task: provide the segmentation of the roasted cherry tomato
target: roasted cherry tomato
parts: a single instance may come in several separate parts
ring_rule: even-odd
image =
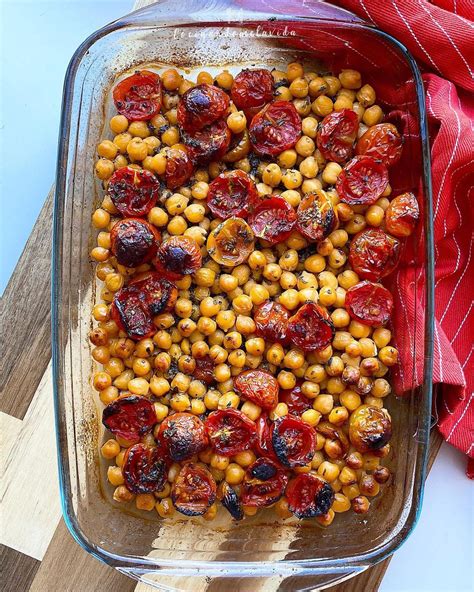
[[[173,461],[181,461],[186,460],[205,449],[208,445],[208,440],[203,422],[193,414],[184,412],[179,412],[165,418],[161,424],[158,435],[158,439],[163,442],[164,447]]]
[[[144,263],[150,262],[156,254],[161,236],[159,232],[155,227],[144,220],[137,218],[125,218],[115,223],[110,232],[111,250],[119,263],[127,267],[136,267]]]
[[[344,109],[340,111],[333,112],[326,116],[318,126],[317,139],[317,146],[324,158],[331,161],[341,163],[347,160],[352,156],[354,143],[356,138],[359,125],[357,114],[353,111],[348,109]]]
[[[121,330],[125,331],[130,338],[134,340],[141,340],[152,336],[157,331],[157,327],[154,325],[147,297],[141,289],[133,285],[124,287],[115,293],[111,308],[111,316]]]
[[[208,385],[212,384],[214,381],[214,363],[208,355],[203,358],[199,358],[195,360],[196,362],[195,368],[192,374],[194,378],[203,382]]]
[[[166,152],[166,157],[165,180],[167,188],[173,190],[183,185],[189,180],[193,173],[194,169],[193,164],[186,148],[169,148]]]
[[[261,457],[254,462],[247,470],[241,488],[241,501],[245,506],[264,507],[271,505],[280,499],[283,494],[288,482],[288,477],[285,471],[280,468],[272,459]]]
[[[199,130],[191,132],[182,131],[182,136],[183,142],[187,145],[190,156],[193,162],[200,165],[219,160],[225,155],[230,145],[231,133],[225,120],[219,120]]]
[[[307,410],[312,409],[312,401],[302,393],[301,386],[304,380],[298,379],[295,386],[291,389],[280,390],[279,397],[279,402],[283,402],[287,405],[289,413],[293,415],[300,415]]]
[[[231,90],[231,98],[235,105],[246,113],[247,117],[253,116],[265,106],[265,104],[271,101],[273,97],[273,77],[269,70],[265,69],[243,69],[235,78]]]
[[[187,516],[199,516],[205,514],[208,509],[215,501],[217,487],[214,479],[212,475],[203,465],[192,463],[186,463],[181,469],[172,486],[171,495],[172,501],[176,509],[181,513]]]
[[[254,446],[255,451],[260,455],[277,460],[277,458],[274,452],[272,442],[272,433],[273,421],[271,421],[267,413],[264,410],[256,421],[256,433],[257,437]]]
[[[385,216],[386,227],[389,233],[397,237],[402,238],[412,235],[419,217],[419,208],[417,200],[413,193],[407,192],[396,197],[391,201],[386,211]]]
[[[294,345],[300,348],[305,352],[322,350],[330,344],[334,336],[335,330],[334,326],[327,312],[315,303],[309,302],[299,308],[299,310],[289,319],[288,324],[287,337],[292,341]]]
[[[210,234],[207,241],[207,246],[208,254],[219,264],[231,267],[237,266],[246,260],[254,248],[254,235],[252,230],[246,222],[240,218],[233,217],[226,220],[219,224]]]
[[[304,196],[298,207],[297,214],[297,227],[301,234],[310,241],[319,242],[326,238],[338,225],[338,218],[335,210],[332,201],[325,191],[319,190],[314,193],[310,193]]]
[[[184,236],[173,236],[164,241],[158,249],[154,264],[157,270],[172,280],[182,279],[183,275],[191,274],[198,270],[202,264],[202,255],[198,244],[194,239]]]
[[[287,328],[289,316],[289,311],[282,305],[277,302],[267,300],[255,308],[254,313],[254,319],[256,326],[256,331],[257,335],[266,339],[267,341],[279,343],[286,343]]]
[[[393,308],[393,299],[390,291],[380,284],[371,282],[366,280],[359,283],[348,289],[346,293],[345,306],[352,318],[360,322],[371,326],[378,327],[382,326],[389,321]]]
[[[135,74],[126,78],[116,85],[113,91],[113,97],[115,105],[119,113],[123,115],[130,121],[149,120],[160,111],[162,100],[162,86],[160,77],[156,74],[149,71],[144,70],[135,72]]]
[[[151,431],[157,420],[153,403],[149,399],[139,396],[126,396],[118,399],[107,405],[103,411],[102,422],[105,427],[115,435],[120,437],[130,442],[138,442],[142,436]]]
[[[289,510],[298,518],[310,518],[323,515],[327,513],[331,507],[334,500],[335,494],[329,483],[313,473],[302,473],[291,480],[286,489],[286,494]]]
[[[356,156],[346,164],[336,180],[336,190],[341,201],[350,205],[370,205],[375,203],[386,189],[389,180],[387,168],[383,163],[379,162],[368,156]]]
[[[242,159],[246,157],[250,151],[251,147],[249,135],[248,131],[244,130],[242,133],[233,135],[232,136],[228,150],[222,159],[226,162],[232,163]]]
[[[387,166],[391,166],[397,162],[401,157],[403,141],[395,125],[388,123],[382,123],[371,126],[359,139],[356,146],[356,154],[369,156],[384,163]]]
[[[206,431],[210,440],[211,445],[218,454],[225,456],[232,456],[251,447],[255,440],[256,436],[256,424],[240,411],[232,408],[231,408],[211,412],[205,422]]]
[[[220,483],[217,494],[218,498],[234,519],[238,521],[244,519],[244,514],[241,502],[239,496],[234,488],[232,487],[224,480]]]
[[[246,218],[257,199],[257,192],[253,181],[248,174],[240,170],[233,170],[222,173],[209,184],[209,189],[207,197],[207,203],[213,215],[218,218],[223,219],[234,217]]]
[[[158,179],[150,172],[146,170],[139,170],[129,167],[123,167],[114,172],[109,181],[107,187],[107,192],[118,211],[125,217],[145,217],[155,205],[160,193],[160,185]]]
[[[229,97],[224,91],[217,87],[209,84],[200,84],[191,88],[184,93],[179,102],[177,110],[177,124],[184,130],[188,132],[193,132],[201,129],[220,119],[225,115],[230,103]]]
[[[277,419],[273,424],[272,429],[272,443],[273,449],[280,463],[286,467],[293,468],[306,465],[313,457],[316,447],[316,434],[313,428],[298,417],[290,415],[286,415]]]
[[[286,150],[291,148],[295,145],[301,134],[301,120],[296,109],[292,103],[288,101],[275,101],[268,104],[259,112],[254,116],[249,127],[250,140],[254,149],[259,155],[266,156],[275,156]]]
[[[159,447],[152,447],[139,443],[129,447],[125,454],[122,469],[125,485],[129,491],[139,494],[142,493],[151,493],[162,490],[166,482],[168,465],[163,452]]]
[[[276,196],[272,196],[261,201],[254,210],[249,219],[249,223],[256,236],[273,244],[279,243],[285,241],[290,235],[296,223],[296,213],[292,206],[283,198]]]
[[[349,425],[349,436],[351,443],[359,452],[364,453],[378,450],[387,444],[391,437],[392,432],[390,415],[386,409],[381,409],[366,405],[362,405],[355,410],[351,415]]]
[[[376,228],[360,231],[351,241],[349,251],[349,261],[353,269],[361,278],[376,281],[390,274],[395,268],[398,262],[401,253],[400,244],[398,240],[386,234],[383,230]]]
[[[129,283],[129,287],[135,287],[142,291],[146,301],[150,315],[154,316],[164,312],[168,312],[173,310],[178,296],[178,291],[175,285],[165,278],[161,276],[158,272],[145,272],[134,277]]]
[[[262,408],[269,410],[275,407],[278,402],[279,385],[275,377],[265,370],[256,369],[252,369],[240,373],[234,380],[234,385],[239,394],[245,399],[252,402]]]

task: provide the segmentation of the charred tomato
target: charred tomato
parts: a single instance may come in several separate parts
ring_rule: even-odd
[[[119,263],[127,267],[136,267],[151,260],[155,256],[161,236],[158,230],[151,224],[139,218],[125,218],[115,223],[110,232],[111,250]]]
[[[222,173],[209,184],[209,189],[207,197],[207,203],[213,215],[218,218],[223,219],[234,217],[246,218],[257,199],[257,192],[253,181],[248,174],[240,170],[233,170]]]
[[[392,432],[390,415],[386,410],[366,405],[362,405],[351,414],[349,424],[349,437],[351,444],[355,447],[358,452],[365,453],[378,450],[387,444],[391,437]]]
[[[273,421],[271,421],[267,413],[264,410],[256,421],[256,440],[254,446],[255,451],[262,456],[269,457],[276,460],[277,458],[273,450],[272,441],[272,433]]]
[[[218,120],[202,129],[191,132],[182,131],[182,138],[188,149],[192,162],[200,165],[219,160],[225,155],[230,145],[231,137],[231,133],[225,120]]]
[[[253,250],[254,246],[254,235],[249,225],[243,219],[234,217],[221,222],[210,234],[207,241],[207,246],[208,254],[219,264],[231,267],[241,264],[245,261]]]
[[[279,397],[279,402],[283,402],[287,405],[289,413],[293,415],[300,415],[307,410],[312,409],[312,401],[303,394],[301,390],[301,386],[304,380],[298,379],[295,386],[291,389],[280,390]]]
[[[162,450],[158,447],[152,447],[139,443],[128,448],[125,454],[122,469],[125,485],[129,491],[137,494],[146,493],[151,493],[162,490],[166,481],[168,464],[165,458]]]
[[[107,192],[115,206],[122,216],[127,217],[145,217],[155,205],[159,196],[160,190],[160,184],[156,177],[150,172],[146,170],[140,170],[129,167],[123,167],[114,172],[110,178],[107,187]]]
[[[314,303],[308,302],[299,308],[299,310],[289,318],[287,336],[294,345],[306,352],[319,351],[328,346],[332,341],[335,331],[334,325],[326,311]]]
[[[351,240],[349,251],[349,261],[353,269],[361,278],[376,281],[390,274],[395,268],[399,260],[400,254],[400,242],[396,239],[388,235],[383,230],[376,228],[361,231]]]
[[[298,206],[297,215],[297,227],[303,236],[309,240],[315,242],[323,241],[338,225],[338,218],[335,210],[332,201],[325,191],[321,190],[316,192],[305,195]]]
[[[215,501],[217,487],[214,479],[211,473],[202,465],[194,463],[186,463],[181,469],[172,486],[171,495],[172,501],[176,509],[181,513],[187,516],[199,516],[205,514],[208,509]]]
[[[393,308],[393,299],[390,291],[380,284],[371,282],[366,280],[355,285],[347,290],[345,302],[345,306],[351,317],[360,322],[375,327],[380,327],[387,323],[390,319]]]
[[[151,314],[147,297],[139,287],[131,285],[118,290],[114,295],[113,301],[111,307],[111,316],[121,330],[125,331],[130,338],[134,340],[141,340],[152,336],[157,330]]]
[[[296,109],[292,103],[288,101],[275,101],[268,104],[259,112],[254,116],[249,127],[250,141],[255,151],[262,156],[275,156],[286,150],[291,148],[295,145],[301,134],[301,120]]]
[[[143,294],[148,307],[149,314],[153,316],[173,310],[178,294],[176,286],[157,272],[145,272],[134,277],[129,283],[129,287],[134,287],[139,289]]]
[[[230,101],[228,96],[224,91],[217,87],[209,84],[200,84],[191,88],[184,93],[179,102],[177,110],[177,124],[184,130],[188,132],[192,132],[203,129],[205,127],[220,119],[226,114]]]
[[[171,280],[176,280],[181,279],[184,275],[191,274],[198,270],[202,264],[202,255],[198,244],[194,239],[184,236],[173,236],[162,243],[158,249],[154,262],[156,269]]]
[[[283,242],[289,237],[296,223],[296,213],[292,206],[283,198],[276,196],[272,196],[261,201],[254,210],[249,219],[249,223],[255,235],[259,238],[267,241],[272,244]]]
[[[357,114],[353,111],[349,109],[344,109],[340,111],[333,112],[326,116],[318,126],[317,137],[317,146],[324,158],[331,161],[341,163],[347,160],[352,156],[353,148],[359,125]]]
[[[331,507],[334,500],[335,494],[329,483],[313,473],[302,473],[291,480],[287,487],[286,492],[289,510],[298,518],[310,518],[323,515],[327,513]]]
[[[157,420],[153,403],[144,397],[138,396],[128,396],[117,399],[105,407],[103,411],[102,422],[105,427],[113,434],[122,438],[130,442],[138,442],[142,436],[151,431]]]
[[[165,418],[161,424],[158,435],[158,439],[162,442],[165,449],[173,461],[181,461],[186,460],[205,449],[208,445],[208,440],[203,422],[197,417],[191,413],[179,412]]]
[[[270,506],[281,498],[288,483],[288,477],[285,471],[280,468],[272,459],[261,457],[254,462],[247,470],[241,488],[241,501],[245,506],[260,507]]]
[[[251,447],[255,440],[256,436],[256,424],[240,411],[232,408],[228,408],[211,412],[205,422],[206,431],[208,435],[211,445],[218,454],[225,456],[232,456]]]
[[[240,373],[234,380],[235,387],[239,394],[245,399],[252,402],[262,408],[269,410],[275,407],[278,402],[279,385],[275,377],[265,370],[256,369],[252,369]]]
[[[234,488],[232,487],[224,480],[220,483],[217,495],[222,504],[228,511],[234,519],[238,521],[244,519],[244,514],[241,502],[239,496]]]
[[[344,166],[336,181],[336,190],[341,201],[350,205],[370,205],[375,203],[386,189],[389,180],[386,166],[382,163],[369,156],[356,156]]]
[[[258,336],[262,337],[271,342],[284,343],[286,340],[287,328],[289,316],[289,311],[282,305],[277,302],[267,300],[255,308],[254,315],[254,319],[256,326],[256,332]]]
[[[235,78],[231,90],[231,98],[235,105],[246,113],[247,117],[253,116],[272,100],[273,96],[273,77],[270,71],[266,69],[243,69]]]
[[[166,153],[165,181],[167,188],[172,190],[176,189],[184,184],[189,180],[193,173],[194,167],[188,151],[184,148],[169,148]]]
[[[273,423],[272,430],[272,443],[273,449],[280,463],[286,467],[293,468],[303,466],[310,462],[314,454],[316,446],[316,432],[311,426],[295,416],[288,415],[279,418]]]
[[[389,167],[396,163],[401,157],[403,141],[395,125],[388,123],[382,123],[371,126],[359,139],[356,146],[356,154],[369,156],[380,161]]]
[[[385,221],[387,230],[395,237],[403,238],[412,235],[419,217],[419,208],[417,200],[413,193],[408,192],[395,197],[390,203],[385,214]]]
[[[194,378],[203,382],[208,385],[212,384],[214,381],[214,363],[209,356],[204,356],[206,357],[196,359],[196,363],[195,368],[192,374]]]
[[[158,113],[161,107],[162,99],[162,86],[160,77],[156,74],[146,70],[134,72],[136,73],[126,78],[116,85],[113,91],[113,99],[118,112],[123,115],[130,121],[135,121],[148,120]]]

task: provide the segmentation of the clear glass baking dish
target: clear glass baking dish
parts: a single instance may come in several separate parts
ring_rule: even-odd
[[[246,1],[219,0],[212,2],[165,0],[133,13],[95,33],[80,46],[70,62],[65,81],[58,161],[54,219],[53,306],[53,360],[57,438],[63,512],[66,523],[77,542],[95,557],[137,579],[167,590],[257,589],[265,577],[265,590],[306,590],[327,586],[357,573],[385,558],[402,544],[416,524],[422,500],[430,423],[433,298],[433,273],[430,166],[422,82],[414,60],[399,42],[348,12],[323,3],[264,3],[265,12],[246,6]],[[394,419],[393,453],[389,463],[394,474],[393,482],[372,504],[371,511],[362,517],[351,513],[339,515],[330,528],[324,529],[309,520],[280,522],[265,513],[236,524],[223,515],[214,522],[195,520],[160,521],[157,517],[121,509],[114,504],[99,461],[99,443],[102,436],[100,408],[91,385],[93,367],[88,336],[97,287],[88,254],[96,237],[89,220],[103,192],[93,177],[96,144],[103,133],[107,102],[115,77],[135,66],[169,64],[185,68],[242,65],[275,65],[295,59],[319,63],[323,71],[349,66],[361,70],[364,80],[373,84],[384,106],[403,127],[406,140],[402,162],[391,178],[396,190],[417,189],[425,219],[406,247],[404,264],[426,280],[423,290],[415,280],[412,286],[419,303],[414,325],[400,312],[398,338],[416,334],[422,337],[402,364],[404,397],[390,397],[389,408]]]

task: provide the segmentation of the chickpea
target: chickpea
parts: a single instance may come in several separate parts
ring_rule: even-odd
[[[338,77],[341,84],[343,88],[348,89],[359,89],[361,86],[361,75],[358,71],[350,69],[343,69],[341,73],[340,73]]]
[[[290,82],[298,78],[303,78],[304,74],[304,70],[302,64],[298,62],[293,62],[288,64],[286,77]]]
[[[390,367],[398,363],[398,353],[397,349],[392,346],[385,346],[380,349],[378,356],[381,362],[386,366]]]
[[[303,180],[302,175],[299,170],[293,169],[287,169],[282,176],[282,182],[286,189],[295,189],[300,186]]]
[[[370,127],[377,124],[381,122],[383,118],[383,111],[379,105],[372,105],[366,109],[362,118],[363,123]]]
[[[291,372],[285,371],[286,370],[281,370],[278,375],[277,378],[279,384],[282,389],[293,389],[296,384],[296,379],[295,375]]]
[[[285,169],[290,169],[296,164],[297,158],[297,152],[293,149],[289,149],[282,152],[278,155],[277,160],[279,166]]]
[[[325,117],[333,111],[334,106],[332,101],[329,97],[324,95],[319,95],[313,102],[311,106],[313,113],[319,117]]]
[[[363,514],[368,512],[370,505],[370,503],[366,496],[359,495],[358,496],[352,499],[351,503],[353,511],[358,514]]]

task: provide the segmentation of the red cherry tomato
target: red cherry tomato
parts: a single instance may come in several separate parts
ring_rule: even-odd
[[[150,315],[154,316],[164,312],[169,312],[173,310],[178,296],[178,291],[175,285],[165,278],[161,276],[158,272],[145,272],[134,277],[129,283],[129,287],[135,287],[143,292],[148,308]]]
[[[151,431],[157,420],[153,403],[147,398],[139,396],[126,396],[118,399],[107,405],[103,411],[102,422],[105,427],[116,436],[118,436],[130,442],[138,442],[142,436]]]
[[[241,502],[239,497],[235,489],[229,485],[226,481],[222,481],[219,486],[218,493],[218,497],[223,505],[228,511],[235,520],[241,520],[244,518],[244,514]]]
[[[256,421],[256,433],[257,437],[254,446],[256,453],[263,456],[277,460],[277,458],[273,450],[272,439],[272,431],[273,423],[266,412],[264,410]]]
[[[376,281],[390,274],[395,268],[398,262],[401,253],[400,244],[398,240],[388,235],[381,229],[374,228],[361,231],[351,240],[349,251],[349,261],[353,269],[361,278]]]
[[[124,287],[115,293],[111,308],[111,316],[121,330],[125,331],[130,338],[136,341],[150,337],[156,333],[157,329],[153,322],[148,300],[144,292],[134,285]]]
[[[176,280],[181,279],[184,275],[191,274],[198,270],[202,264],[202,255],[199,246],[195,240],[189,237],[183,236],[173,236],[162,243],[158,249],[154,264],[158,271],[162,273],[171,280]]]
[[[256,424],[240,411],[230,408],[211,412],[207,418],[205,424],[206,429],[212,448],[219,454],[225,456],[232,456],[251,447],[255,440],[256,436]]]
[[[231,133],[225,120],[219,120],[201,129],[190,132],[182,131],[182,136],[183,142],[187,145],[190,156],[193,162],[200,165],[209,163],[211,161],[217,161],[221,159],[227,151],[229,147],[231,139]]]
[[[165,418],[161,424],[159,429],[158,438],[163,444],[170,457],[174,461],[181,461],[186,460],[199,453],[208,446],[208,440],[203,422],[197,417],[191,413],[179,412]]]
[[[273,449],[280,463],[286,467],[293,468],[306,465],[313,457],[316,447],[316,432],[311,426],[295,416],[289,415],[278,418],[274,423],[272,429],[272,443]]]
[[[256,326],[256,331],[257,335],[271,342],[282,343],[286,341],[287,328],[289,316],[289,311],[282,305],[277,302],[267,300],[255,308],[254,315],[254,319]]]
[[[191,88],[184,93],[179,102],[177,110],[177,124],[184,130],[188,132],[194,132],[203,128],[222,118],[226,114],[230,101],[228,96],[224,91],[217,87],[209,84],[200,84]]]
[[[249,223],[254,233],[257,237],[265,240],[273,244],[279,243],[285,241],[291,233],[295,225],[296,219],[296,213],[292,206],[284,199],[275,195],[261,201],[249,218]]]
[[[387,123],[382,123],[371,126],[359,139],[356,148],[356,154],[369,156],[384,163],[387,166],[391,166],[397,162],[401,157],[403,141],[397,129],[393,124]]]
[[[162,100],[162,86],[160,77],[156,74],[146,70],[138,71],[133,75],[126,78],[116,85],[113,91],[113,99],[118,112],[123,115],[130,121],[134,121],[149,120],[160,111]]]
[[[157,229],[146,221],[138,218],[125,218],[115,223],[110,232],[111,250],[119,263],[127,267],[136,267],[151,260],[155,256],[161,236]]]
[[[189,180],[193,173],[194,169],[192,161],[186,149],[178,148],[169,148],[166,153],[166,157],[165,180],[167,188],[173,190],[185,184]]]
[[[268,104],[259,112],[254,116],[249,127],[250,141],[255,151],[262,156],[275,156],[286,150],[291,148],[295,145],[301,134],[301,120],[296,109],[292,103],[288,101],[275,101]]]
[[[253,116],[265,106],[265,104],[271,101],[273,97],[273,77],[269,70],[263,69],[243,69],[235,78],[231,90],[231,96],[232,100],[237,107],[245,112],[248,117]]]
[[[234,217],[226,220],[217,225],[210,233],[206,244],[208,253],[214,260],[221,265],[232,267],[239,265],[247,260],[254,247],[254,235],[252,229],[242,218]]]
[[[151,493],[162,490],[166,481],[168,464],[160,448],[147,446],[143,444],[139,443],[128,448],[125,454],[122,469],[125,485],[129,491],[139,494],[142,493]]]
[[[283,494],[288,482],[288,476],[272,459],[261,457],[254,462],[247,470],[241,488],[241,501],[245,506],[260,507],[265,507],[271,505],[280,499]]]
[[[160,192],[160,185],[158,179],[150,172],[146,170],[139,170],[128,167],[123,167],[114,172],[109,181],[107,187],[107,192],[118,211],[125,217],[145,217],[155,205],[158,199]]]
[[[292,341],[294,345],[306,352],[322,350],[330,344],[334,336],[335,330],[334,326],[327,312],[319,306],[311,302],[309,302],[300,307],[296,314],[291,317],[288,322],[288,326],[287,337]]]
[[[194,370],[192,374],[194,378],[203,382],[208,385],[212,384],[214,381],[214,363],[210,357],[206,356],[207,357],[196,359],[196,365]]]
[[[346,295],[345,306],[352,318],[362,323],[372,326],[379,327],[387,323],[390,319],[393,308],[393,299],[391,293],[386,288],[379,284],[368,281],[363,281],[348,289]]]
[[[240,373],[234,380],[234,385],[239,394],[245,399],[252,402],[262,408],[269,410],[273,408],[277,405],[278,401],[279,386],[277,381],[273,375],[266,371],[257,369],[252,369]]]
[[[319,242],[326,238],[338,225],[338,218],[332,202],[330,198],[325,191],[321,190],[314,193],[310,193],[304,196],[298,207],[297,214],[297,227],[301,234],[310,241]]]
[[[371,157],[365,156],[356,156],[344,166],[336,181],[336,190],[341,201],[350,205],[370,205],[375,203],[386,189],[389,179],[387,169],[384,164],[375,160]]]
[[[409,236],[413,233],[417,222],[419,218],[419,208],[417,200],[413,193],[408,192],[395,197],[390,203],[385,214],[385,221],[387,230],[394,236],[401,238]]]
[[[358,118],[354,111],[347,109],[341,111],[333,112],[326,116],[318,126],[317,139],[317,146],[324,158],[331,161],[341,163],[347,160],[352,156],[354,143],[357,133],[359,125]]]
[[[204,466],[193,463],[186,463],[181,469],[172,486],[171,495],[172,501],[176,509],[181,513],[187,516],[199,516],[205,514],[208,509],[215,501],[217,487],[214,479],[212,475]]]
[[[286,494],[289,509],[297,518],[310,518],[323,515],[327,513],[331,507],[334,500],[335,494],[329,483],[313,473],[302,473],[291,480],[286,490]]]
[[[257,192],[253,181],[248,174],[240,170],[231,170],[221,174],[210,183],[207,198],[207,203],[213,215],[218,218],[223,219],[234,217],[246,218],[257,199]]]
[[[298,379],[295,386],[291,389],[280,390],[279,397],[279,402],[286,403],[290,414],[295,415],[300,415],[307,410],[312,409],[312,401],[302,393],[301,386],[304,380]]]

